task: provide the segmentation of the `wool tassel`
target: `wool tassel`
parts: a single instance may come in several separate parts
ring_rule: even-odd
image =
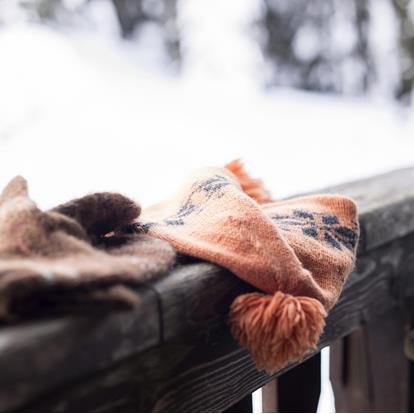
[[[265,188],[262,181],[258,179],[254,179],[245,171],[244,166],[240,159],[236,159],[225,165],[226,169],[231,172],[235,175],[243,191],[257,202],[261,204],[272,201],[270,194]]]
[[[325,325],[326,312],[323,306],[318,300],[303,296],[294,296],[277,291],[273,296],[268,294],[256,293],[245,294],[238,297],[232,303],[229,316],[232,334],[242,347],[247,348],[256,363],[257,368],[271,374],[285,366],[288,362],[301,360],[309,349],[315,348]]]

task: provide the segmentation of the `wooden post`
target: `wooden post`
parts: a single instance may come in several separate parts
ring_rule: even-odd
[[[336,412],[407,412],[410,408],[410,361],[404,356],[404,328],[401,315],[397,310],[369,324],[348,336],[336,342],[331,348],[331,377],[335,398]]]
[[[278,412],[278,380],[276,379],[268,383],[262,387],[262,413],[274,413]]]
[[[319,400],[321,388],[321,361],[320,352],[291,370],[282,375],[278,379],[278,406],[279,412],[285,413],[296,412],[316,412]]]

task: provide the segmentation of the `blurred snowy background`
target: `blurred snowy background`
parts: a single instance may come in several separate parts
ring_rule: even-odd
[[[19,0],[0,0],[0,188],[17,173],[28,178],[32,197],[45,208],[91,191],[106,190],[121,191],[147,205],[167,196],[192,169],[206,165],[221,165],[236,157],[242,157],[253,175],[263,178],[277,198],[414,164],[414,109],[412,102],[414,83],[414,2],[408,0]],[[333,411],[333,402],[326,373],[328,353],[323,354],[325,378],[320,411]]]

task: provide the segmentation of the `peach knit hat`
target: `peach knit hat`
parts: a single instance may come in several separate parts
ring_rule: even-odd
[[[356,206],[351,199],[336,195],[315,195],[274,202],[258,180],[251,179],[244,171],[240,161],[236,160],[222,168],[207,168],[197,171],[174,197],[166,202],[144,210],[137,225],[150,235],[168,241],[178,252],[200,258],[223,266],[245,281],[262,291],[238,296],[231,306],[229,317],[232,334],[242,346],[248,349],[258,368],[271,373],[281,368],[289,362],[301,359],[309,349],[316,346],[324,325],[327,312],[337,301],[344,283],[354,264],[359,232]]]

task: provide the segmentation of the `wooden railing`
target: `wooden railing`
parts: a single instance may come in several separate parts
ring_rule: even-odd
[[[109,411],[127,410],[166,412],[249,410],[241,404],[253,391],[268,384],[263,393],[265,410],[275,409],[277,404],[282,412],[297,401],[311,409],[317,400],[319,368],[318,357],[286,368],[272,376],[257,371],[248,354],[237,345],[229,333],[227,318],[228,307],[236,295],[253,289],[228,272],[212,264],[187,259],[165,277],[152,284],[142,285],[136,292],[140,299],[140,306],[133,312],[121,312],[98,317],[57,319],[0,328],[0,410]],[[413,408],[410,358],[414,353],[410,332],[414,292],[414,169],[406,169],[324,190],[352,196],[358,203],[362,230],[356,269],[349,278],[339,301],[330,313],[318,350],[331,344],[331,376],[338,410],[379,411],[408,411]],[[280,392],[276,395],[276,376]],[[309,354],[310,359],[316,351]]]

